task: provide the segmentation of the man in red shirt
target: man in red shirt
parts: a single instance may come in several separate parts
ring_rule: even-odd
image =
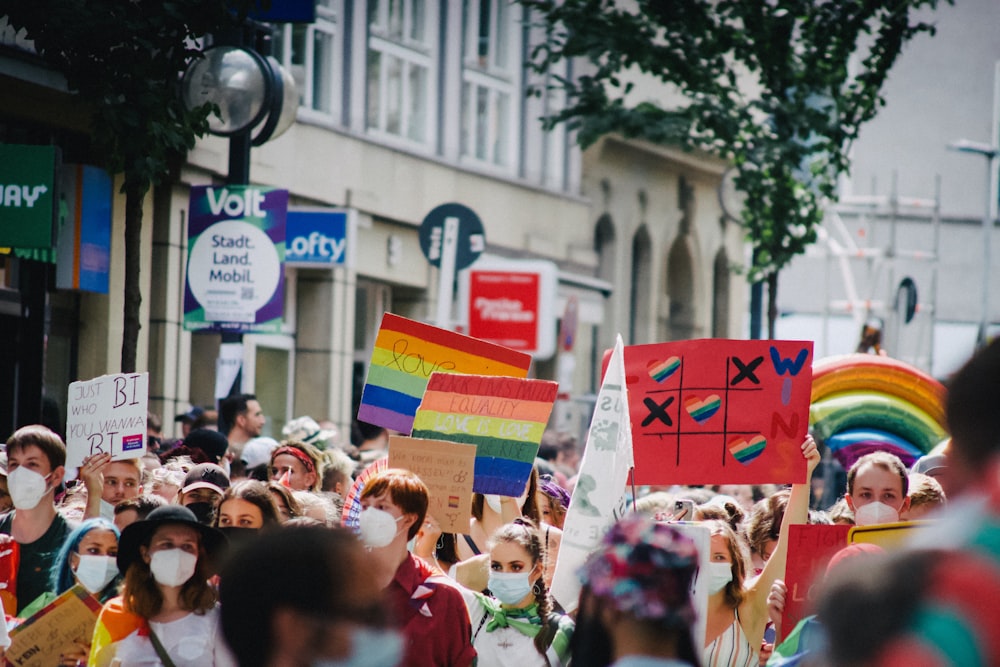
[[[404,666],[464,667],[473,663],[476,653],[471,643],[471,628],[467,609],[462,594],[450,579],[436,574],[422,561],[408,552],[406,543],[416,535],[425,518],[428,502],[427,486],[414,473],[399,469],[388,469],[374,476],[367,482],[361,496],[362,511],[359,519],[362,540],[369,552],[369,563],[375,572],[378,584],[384,589],[389,609],[406,639]]]

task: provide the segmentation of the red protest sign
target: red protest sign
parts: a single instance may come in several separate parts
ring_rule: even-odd
[[[846,525],[794,525],[790,525],[788,555],[785,574],[787,590],[781,628],[783,640],[802,618],[812,613],[812,609],[817,583],[822,580],[828,563],[835,553],[848,545],[848,534],[852,526]]]
[[[812,342],[708,339],[624,347],[625,364],[637,484],[729,484],[804,483],[807,465],[799,449],[807,431],[811,381]]]

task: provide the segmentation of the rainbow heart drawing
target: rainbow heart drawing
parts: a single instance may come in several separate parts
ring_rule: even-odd
[[[735,459],[743,465],[747,465],[762,454],[766,446],[766,441],[763,435],[758,434],[748,440],[741,438],[736,438],[729,441],[728,446],[729,450]]]
[[[681,362],[678,357],[674,356],[662,361],[651,360],[647,365],[647,370],[651,378],[655,380],[658,384],[665,381],[669,378],[680,368]]]
[[[716,394],[712,394],[703,398],[693,397],[688,399],[684,402],[685,408],[691,417],[699,424],[703,424],[718,412],[721,406],[721,398]]]

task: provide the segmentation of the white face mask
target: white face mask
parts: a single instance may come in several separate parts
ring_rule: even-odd
[[[108,520],[113,522],[114,518],[114,513],[115,505],[106,501],[103,499],[101,499],[100,504],[100,517]]]
[[[501,512],[501,498],[499,495],[491,494],[485,494],[484,499],[487,506],[495,513],[500,514]]]
[[[862,526],[899,522],[899,513],[890,506],[877,501],[855,508],[855,525]]]
[[[91,555],[79,555],[79,563],[74,574],[81,585],[92,594],[97,594],[107,586],[118,574],[116,559],[110,556]]]
[[[728,562],[713,562],[709,564],[707,584],[709,595],[712,595],[724,589],[733,579],[732,570],[732,564]]]
[[[160,584],[174,587],[183,585],[194,575],[198,559],[197,555],[186,552],[180,549],[168,549],[155,552],[152,554],[149,566],[154,579]]]
[[[396,525],[404,516],[394,517],[388,512],[372,507],[363,510],[359,516],[360,538],[364,545],[370,549],[384,547],[390,544],[398,533]]]
[[[15,509],[28,510],[35,508],[49,490],[47,480],[52,475],[44,476],[24,466],[19,466],[8,474],[8,488]]]

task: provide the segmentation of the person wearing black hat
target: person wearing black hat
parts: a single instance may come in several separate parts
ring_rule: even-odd
[[[220,466],[210,463],[202,463],[195,466],[187,473],[176,502],[192,511],[200,522],[206,525],[212,525],[217,507],[225,491],[230,485],[230,478]]]
[[[227,667],[236,663],[221,635],[216,590],[207,582],[227,539],[219,531],[199,523],[192,512],[184,507],[172,505],[156,509],[144,520],[133,523],[122,532],[117,557],[118,569],[126,574],[121,595],[104,604],[94,630],[90,664],[102,667],[113,664],[128,665],[172,664],[178,667]]]

